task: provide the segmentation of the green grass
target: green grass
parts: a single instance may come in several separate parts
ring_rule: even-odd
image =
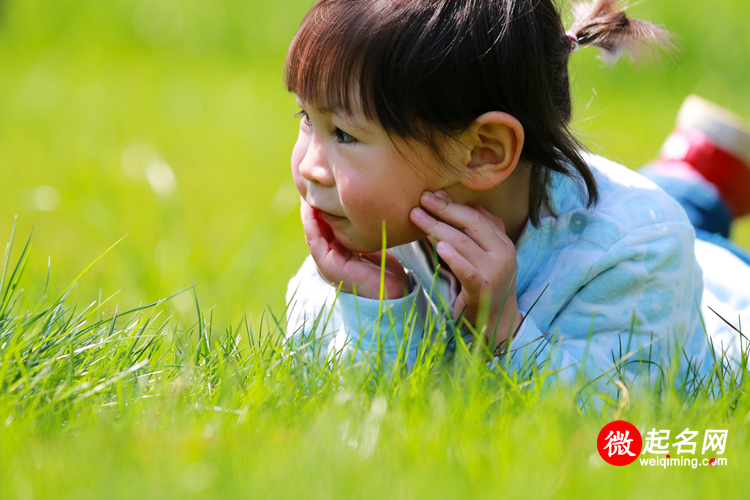
[[[220,327],[194,296],[194,322],[183,325],[167,313],[169,300],[125,310],[105,298],[79,305],[70,293],[78,284],[30,300],[21,287],[29,249],[29,242],[10,259],[11,246],[4,259],[0,308],[0,498],[131,498],[338,497],[377,498],[452,497],[493,498],[499,496],[608,498],[614,495],[647,497],[678,494],[693,499],[708,495],[739,496],[746,489],[741,472],[750,455],[747,433],[750,410],[747,370],[720,366],[708,377],[686,384],[678,367],[662,366],[665,376],[648,383],[632,383],[626,393],[602,378],[598,384],[563,382],[539,365],[521,372],[504,370],[504,362],[491,366],[461,344],[451,359],[428,350],[409,373],[400,365],[371,364],[340,359],[328,365],[305,357],[305,345],[292,347],[284,338],[284,322],[269,312],[263,319]],[[672,429],[673,436],[685,429],[729,429],[725,467],[651,469],[635,464],[620,469],[605,464],[596,454],[596,436],[603,425],[615,419],[626,419],[642,429]]]
[[[750,408],[745,380],[714,381],[695,392],[652,388],[581,412],[578,388],[535,377],[525,385],[460,356],[450,367],[430,362],[406,377],[372,379],[356,367],[340,372],[292,363],[279,339],[281,329],[269,311],[282,315],[285,285],[306,254],[288,160],[296,136],[295,105],[280,83],[285,47],[311,1],[268,2],[231,0],[0,0],[0,200],[0,236],[8,239],[18,213],[16,236],[35,233],[15,280],[10,278],[24,246],[17,243],[5,266],[0,321],[0,499],[56,498],[412,497],[654,497],[744,497]],[[633,13],[666,25],[679,35],[680,52],[659,66],[602,68],[594,50],[579,51],[572,59],[576,128],[591,149],[635,168],[652,158],[671,128],[679,103],[693,91],[749,117],[750,4],[744,1],[698,2],[654,0],[634,6]],[[726,468],[670,469],[604,466],[592,457],[597,431],[616,416],[644,428],[729,428]],[[739,220],[732,238],[750,247],[750,224]],[[80,273],[124,235],[123,239],[78,279]],[[165,303],[149,305],[187,289]]]

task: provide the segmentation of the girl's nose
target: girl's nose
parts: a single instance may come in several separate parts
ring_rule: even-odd
[[[302,160],[299,166],[299,172],[307,181],[320,184],[326,186],[331,186],[335,185],[335,180],[326,155],[324,149],[312,142],[308,147]]]

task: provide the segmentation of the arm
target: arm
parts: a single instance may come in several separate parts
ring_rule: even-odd
[[[365,254],[350,251],[338,243],[325,223],[318,218],[314,210],[302,199],[301,215],[310,254],[297,275],[290,282],[287,296],[288,312],[287,338],[297,347],[304,346],[306,351],[326,358],[355,354],[356,359],[378,352],[383,353],[385,363],[392,363],[401,356],[410,368],[416,360],[418,346],[425,326],[431,330],[437,322],[438,316],[419,280],[390,252]],[[384,296],[390,300],[380,300],[382,278],[384,285]],[[385,260],[385,269],[381,278],[381,263]]]
[[[604,248],[585,268],[572,269],[556,265],[560,270],[542,278],[550,286],[527,317],[524,333],[512,342],[513,367],[523,367],[523,358],[535,356],[550,371],[562,370],[565,379],[570,379],[583,370],[587,381],[599,376],[629,379],[642,371],[655,376],[659,371],[658,365],[671,364],[674,356],[686,364],[682,349],[695,327],[702,289],[702,280],[695,260],[693,231],[687,222],[673,221],[639,227],[627,233],[608,248]],[[583,262],[588,259],[585,255],[573,252],[559,258],[569,263],[573,255]],[[533,286],[523,303],[536,299],[540,288]],[[580,270],[580,281],[571,279]],[[545,340],[535,340],[546,334]],[[554,338],[556,344],[549,343]]]
[[[345,358],[354,354],[355,361],[369,356],[378,351],[382,353],[386,364],[392,364],[400,357],[406,361],[407,368],[411,369],[422,346],[420,342],[425,328],[431,329],[439,318],[424,289],[412,273],[408,272],[411,291],[406,297],[382,301],[339,291],[321,278],[317,271],[312,257],[308,257],[295,277],[290,281],[287,294],[287,338],[297,347],[304,346],[305,353],[324,359]]]
[[[506,347],[507,342],[520,327],[523,317],[518,308],[516,288],[516,255],[515,246],[505,232],[505,226],[501,218],[478,205],[471,207],[455,202],[443,190],[434,193],[424,192],[421,198],[422,207],[411,210],[411,220],[437,242],[436,250],[462,285],[453,307],[453,318],[463,330],[484,336],[481,340],[487,344],[488,358]]]
[[[302,298],[319,302],[312,307],[290,304],[305,312],[301,315],[290,309],[290,327],[292,332],[307,323],[307,332],[313,332],[323,341],[322,352],[328,356],[354,349],[359,353],[381,350],[391,362],[405,352],[408,366],[416,360],[416,346],[426,326],[429,331],[445,331],[445,327],[418,281],[411,274],[408,287],[400,285],[408,295],[387,301],[374,300],[380,293],[380,267],[375,265],[382,257],[364,259],[343,249],[324,231],[325,226],[303,201],[302,216],[311,257],[306,263],[309,269],[304,275],[313,293],[302,288]],[[438,241],[437,250],[461,284],[461,291],[453,303],[452,317],[468,331],[482,332],[489,345],[488,354],[504,343],[519,327],[522,317],[517,305],[515,285],[515,247],[505,233],[502,220],[479,206],[471,207],[453,202],[443,191],[432,195],[424,192],[421,202],[426,211],[414,208],[411,215],[414,223]],[[407,276],[398,260],[388,253],[399,265],[386,266],[384,278],[388,295],[398,292],[399,270]],[[325,288],[327,282],[342,286],[338,296]],[[299,279],[296,284],[290,284],[290,301],[294,286],[299,287],[303,282]],[[359,298],[348,292],[356,290],[364,292]],[[331,314],[319,313],[327,307]]]

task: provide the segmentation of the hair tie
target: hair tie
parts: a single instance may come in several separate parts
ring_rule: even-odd
[[[568,39],[571,40],[571,52],[574,52],[578,50],[580,45],[579,42],[578,38],[575,34],[570,31],[568,31],[564,33]]]

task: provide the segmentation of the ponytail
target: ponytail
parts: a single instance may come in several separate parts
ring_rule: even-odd
[[[573,3],[574,23],[566,34],[571,41],[571,52],[579,46],[592,46],[601,49],[603,61],[614,64],[625,51],[629,54],[631,60],[636,61],[644,54],[658,59],[659,53],[657,49],[661,49],[669,52],[675,49],[669,32],[665,29],[650,22],[641,20],[628,18],[623,9],[618,9],[618,0],[595,0],[590,3]]]

